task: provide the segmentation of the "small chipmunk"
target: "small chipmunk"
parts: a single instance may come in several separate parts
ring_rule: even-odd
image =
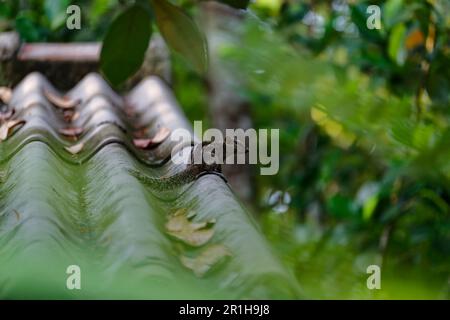
[[[172,190],[173,189],[184,185],[194,181],[203,175],[208,174],[215,174],[221,176],[226,181],[225,177],[222,175],[221,164],[217,163],[208,164],[203,161],[203,157],[201,163],[195,163],[194,159],[196,154],[201,151],[203,151],[203,148],[215,142],[212,141],[204,141],[195,145],[191,149],[190,162],[183,171],[170,176],[164,176],[160,178],[155,178],[149,177],[136,170],[132,170],[132,174],[145,184],[150,186],[155,189],[162,191]],[[223,154],[224,156],[227,144],[233,144],[233,151],[239,150],[238,147],[243,145],[236,138],[232,141],[226,139],[221,143],[223,147]],[[244,147],[245,153],[249,151]]]

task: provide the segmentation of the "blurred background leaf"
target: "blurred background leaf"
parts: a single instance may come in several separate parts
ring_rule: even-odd
[[[101,68],[106,77],[112,84],[117,85],[121,83],[136,72],[141,66],[144,60],[145,53],[147,50],[151,34],[151,22],[150,17],[145,9],[138,5],[134,5],[123,12],[114,20],[104,39],[100,58]]]
[[[161,33],[168,45],[175,51],[190,62],[192,65],[198,72],[203,73],[207,71],[207,47],[205,39],[203,35],[193,20],[184,12],[176,6],[165,0],[152,0],[152,5],[154,9],[156,18],[156,22]]]

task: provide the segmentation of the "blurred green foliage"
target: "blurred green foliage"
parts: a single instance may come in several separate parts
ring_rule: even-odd
[[[264,229],[309,292],[316,297],[381,297],[449,298],[450,259],[450,157],[449,100],[450,62],[448,1],[390,1],[361,1],[349,4],[344,1],[282,1],[273,12],[273,1],[257,1],[253,8],[262,18],[248,20],[246,25],[236,30],[241,45],[231,44],[222,46],[223,60],[246,85],[239,91],[252,102],[253,119],[259,128],[281,128],[281,172],[275,177],[258,177],[259,210],[267,212],[262,217]],[[387,288],[375,293],[365,287],[365,268],[371,264],[381,264]],[[366,7],[376,3],[382,8],[382,29],[368,30],[366,24]],[[288,212],[279,213],[267,197],[275,189],[291,194]]]
[[[255,206],[265,233],[285,262],[297,277],[309,296],[319,298],[450,298],[450,32],[450,2],[443,0],[334,1],[256,0],[250,6],[250,14],[242,24],[235,24],[230,32],[235,35],[220,47],[221,61],[241,79],[235,91],[251,102],[254,125],[258,128],[280,128],[280,173],[276,176],[257,176]],[[35,0],[25,9],[20,7],[19,1],[0,3],[0,16],[10,18],[0,23],[0,29],[15,28],[29,41],[71,41],[101,39],[112,18],[127,1],[76,1],[85,9],[82,31],[68,31],[58,22],[59,8],[46,6],[45,1]],[[174,91],[191,120],[207,120],[208,89],[204,79],[175,57],[173,61]],[[371,264],[382,265],[382,290],[369,291],[365,285],[366,267]],[[381,29],[369,30],[366,25],[368,6],[374,4],[381,7]],[[178,1],[190,8],[195,1]],[[285,202],[287,208],[279,209],[280,202]]]
[[[20,34],[22,39],[29,42],[46,41],[78,41],[101,40],[105,33],[111,21],[126,5],[127,1],[113,0],[98,0],[94,1],[86,0],[27,0],[23,1],[11,0],[0,1],[0,31],[16,29]],[[66,28],[67,8],[71,3],[80,6],[82,15],[82,30],[70,30]]]

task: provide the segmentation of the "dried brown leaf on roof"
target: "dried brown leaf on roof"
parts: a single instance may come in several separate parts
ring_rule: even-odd
[[[153,143],[159,144],[157,143],[162,143],[170,134],[171,133],[170,129],[166,128],[167,127],[162,127],[162,129],[161,127],[153,138],[152,137]]]
[[[24,120],[20,120],[16,119],[18,120],[10,120],[3,123],[0,127],[0,141],[3,141],[7,139],[15,127],[25,124],[27,122]]]
[[[82,151],[84,147],[84,143],[81,142],[77,144],[69,147],[65,147],[65,150],[74,155],[77,154]]]
[[[214,219],[210,221],[205,221],[195,222],[191,221],[192,216],[188,215],[186,209],[180,209],[174,214],[169,217],[168,221],[165,226],[167,233],[177,239],[191,246],[201,246],[205,244],[210,241],[214,234],[214,230],[211,225],[215,223]]]
[[[63,135],[69,137],[76,137],[80,136],[83,133],[84,129],[80,127],[67,127],[69,128],[65,128],[59,129],[59,132]]]
[[[6,87],[0,87],[0,101],[8,105],[12,98],[12,91],[10,88]]]
[[[13,211],[15,214],[17,221],[20,221],[21,217],[21,216],[20,212],[14,209]]]
[[[158,131],[155,135],[155,136],[151,138],[135,139],[133,141],[134,145],[138,148],[142,149],[146,149],[157,146],[167,139],[167,138],[170,134],[171,130],[165,127],[161,127]]]
[[[55,106],[62,109],[72,109],[76,107],[76,106],[80,104],[81,100],[78,99],[74,100],[66,96],[61,97],[47,90],[44,90],[44,94],[49,101]]]
[[[71,121],[75,121],[80,117],[80,113],[79,112],[75,112],[72,117]]]
[[[196,276],[201,277],[205,276],[209,270],[213,267],[221,263],[228,257],[232,255],[230,250],[226,246],[220,244],[210,245],[197,256],[192,258],[193,257],[181,256],[180,259],[181,263],[187,268],[192,270]]]
[[[80,115],[78,111],[76,111],[73,109],[65,109],[63,113],[63,118],[65,122],[70,122],[68,123],[75,121],[79,118]]]
[[[133,136],[137,139],[143,139],[148,135],[149,127],[145,126],[147,127],[140,128],[133,132]]]

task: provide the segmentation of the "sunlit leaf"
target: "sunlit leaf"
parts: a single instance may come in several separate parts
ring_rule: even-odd
[[[373,195],[364,203],[363,210],[363,219],[366,221],[368,221],[372,216],[376,208],[378,201],[378,195]]]
[[[198,72],[202,73],[206,71],[207,67],[207,47],[205,38],[193,20],[185,13],[181,9],[165,0],[152,0],[151,2],[156,14],[156,22],[161,33],[165,40],[171,48],[180,54],[192,64]]]
[[[404,47],[404,42],[407,30],[404,24],[399,24],[395,26],[389,38],[389,42],[388,53],[391,59],[399,65],[403,65],[406,59],[407,52]]]

